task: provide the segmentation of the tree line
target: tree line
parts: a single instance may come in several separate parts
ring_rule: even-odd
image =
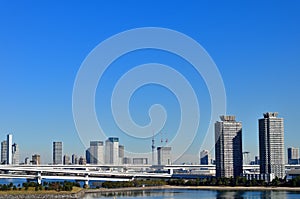
[[[77,182],[73,182],[66,181],[62,182],[43,182],[43,184],[39,184],[35,182],[26,182],[22,184],[22,187],[19,183],[17,186],[12,183],[6,184],[0,184],[0,191],[8,191],[12,190],[16,191],[19,190],[19,191],[23,189],[23,190],[27,191],[30,187],[33,187],[35,191],[49,190],[62,191],[72,191],[74,186],[79,187],[80,187],[80,184]]]
[[[153,186],[162,186],[167,184],[167,182],[163,180],[159,179],[155,180],[142,180],[124,181],[113,181],[115,182],[109,181],[103,182],[102,185],[103,188],[115,188],[132,187],[136,187]]]
[[[174,179],[167,181],[168,186],[169,185],[180,186],[266,186],[287,187],[300,187],[300,176],[288,181],[285,179],[281,179],[277,177],[275,177],[272,181],[268,183],[263,180],[259,180],[255,179],[248,180],[244,177],[230,178],[223,178],[225,177],[219,178],[213,178],[193,179],[188,180],[182,179]]]
[[[107,181],[101,184],[103,188],[114,188],[131,187],[154,186],[170,185],[177,186],[234,186],[247,186],[245,187],[254,186],[265,186],[288,187],[300,187],[300,175],[292,180],[286,181],[286,179],[280,179],[277,177],[268,183],[263,180],[259,180],[255,179],[248,180],[244,177],[230,178],[212,178],[190,179],[182,179],[160,180],[138,180],[122,182],[115,182]]]

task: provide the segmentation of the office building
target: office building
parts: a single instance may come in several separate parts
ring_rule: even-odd
[[[62,155],[63,153],[62,146],[62,142],[53,142],[53,164],[63,164],[62,157],[63,159]]]
[[[242,123],[235,120],[235,116],[220,116],[221,121],[217,121],[215,124],[215,147],[216,177],[226,177],[228,178],[233,177],[237,177],[241,175],[243,171],[243,165],[242,142]]]
[[[33,156],[32,154],[32,159],[31,163],[34,165],[40,165],[41,163],[41,159],[39,154],[34,154]],[[25,161],[26,163],[26,158]]]
[[[109,137],[105,142],[105,163],[107,164],[118,165],[119,161],[119,138],[113,137]]]
[[[71,164],[70,159],[70,155],[69,157],[66,153],[63,158],[63,164],[66,165],[70,165]]]
[[[7,141],[5,140],[1,142],[1,164],[6,164],[7,162]]]
[[[283,118],[278,118],[278,113],[273,113],[269,112],[262,115],[265,117],[259,120],[259,142],[260,164],[260,174],[274,174],[274,177],[283,178],[285,177],[284,144],[284,125]]]
[[[172,164],[171,157],[171,147],[157,147],[157,153],[158,161],[158,165],[170,165]]]
[[[89,148],[85,151],[85,155],[87,164],[90,164],[91,160],[91,156],[90,158],[91,154],[90,153],[90,148]]]
[[[299,148],[297,148],[291,147],[287,149],[288,155],[288,164],[299,164]]]
[[[125,155],[125,147],[123,145],[119,145],[119,163],[122,164],[123,164],[123,159]]]
[[[126,157],[124,157],[123,160],[123,162],[121,163],[126,164],[132,164],[132,158]]]
[[[80,164],[78,162],[78,158],[76,154],[72,154],[72,163],[73,165]]]
[[[79,165],[86,165],[86,159],[83,157],[81,155],[78,161]]]
[[[132,160],[132,164],[135,165],[147,165],[148,163],[148,158],[133,158]]]
[[[86,151],[86,157],[87,163],[92,164],[104,164],[104,150],[103,142],[101,141],[92,141],[90,142],[90,146]]]
[[[209,151],[208,150],[204,150],[200,152],[200,164],[203,165],[210,165],[211,163],[211,156]]]
[[[13,162],[12,153],[12,134],[8,134],[7,137],[7,164],[11,164],[13,163],[12,160]]]
[[[24,161],[25,166],[26,165],[29,165],[30,163],[29,157],[26,157]]]
[[[17,144],[15,142],[12,146],[12,164],[17,165],[19,164],[19,148]]]

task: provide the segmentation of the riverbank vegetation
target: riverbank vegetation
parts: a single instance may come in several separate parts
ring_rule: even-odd
[[[107,181],[99,184],[96,188],[106,188],[110,189],[113,188],[150,187],[167,185],[176,186],[227,186],[236,187],[234,186],[245,187],[300,187],[300,176],[288,181],[281,179],[275,178],[272,182],[268,183],[262,180],[255,180],[257,179],[248,180],[244,177],[232,178],[214,178],[192,179],[169,179],[171,180],[156,179],[148,180],[144,179],[129,181],[116,181],[118,182]],[[4,193],[23,194],[43,193],[48,193],[52,194],[61,192],[62,193],[75,193],[82,190],[78,182],[71,182],[66,181],[62,182],[44,182],[40,185],[35,182],[28,182],[21,184],[23,185],[18,184],[17,186],[12,183],[6,184],[0,184],[0,194]]]
[[[139,187],[156,186],[162,186],[167,184],[167,182],[163,180],[134,180],[132,181],[128,181],[122,182],[124,181],[115,182],[107,181],[102,184],[102,187],[105,188],[114,188],[131,187]]]
[[[288,181],[284,179],[275,178],[269,183],[266,182],[262,180],[255,180],[257,179],[247,180],[247,179],[243,177],[233,178],[213,178],[193,179],[188,180],[182,179],[174,179],[167,181],[168,186],[169,185],[178,186],[244,186],[248,187],[253,186],[265,186],[286,187],[300,187],[300,176]]]
[[[17,186],[12,183],[6,184],[0,184],[0,193],[3,192],[11,192],[18,193],[23,192],[21,193],[31,192],[35,192],[44,191],[53,193],[54,192],[72,192],[74,189],[74,192],[76,192],[80,190],[80,184],[77,182],[71,182],[66,181],[62,182],[44,182],[43,184],[39,184],[35,182],[27,182],[22,184],[22,187],[19,183]]]
[[[275,178],[272,182],[268,183],[262,180],[255,180],[257,179],[248,180],[244,177],[232,178],[214,178],[192,179],[173,179],[165,181],[166,180],[138,180],[123,182],[113,182],[107,181],[102,184],[102,188],[113,188],[132,187],[136,187],[159,186],[165,185],[178,186],[229,186],[236,187],[234,186],[255,187],[260,187],[258,186],[265,187],[300,187],[300,176],[288,181],[284,179]]]

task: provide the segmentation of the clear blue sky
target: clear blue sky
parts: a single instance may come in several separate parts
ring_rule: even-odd
[[[1,1],[0,9],[0,139],[4,140],[7,133],[12,133],[15,141],[20,147],[22,159],[35,153],[41,154],[43,163],[52,161],[52,141],[58,140],[64,142],[64,153],[83,155],[85,148],[77,134],[72,115],[72,93],[74,81],[81,64],[90,51],[102,41],[115,34],[129,29],[149,26],[169,28],[186,34],[201,44],[210,55],[217,65],[225,85],[227,97],[227,113],[236,115],[238,120],[243,122],[243,149],[256,156],[258,152],[258,125],[257,119],[262,117],[262,113],[268,111],[277,111],[285,120],[285,147],[292,146],[299,147],[300,134],[297,127],[300,109],[299,103],[300,95],[299,89],[300,65],[300,1],[147,1],[71,1]],[[178,66],[180,62],[176,57],[164,52],[152,51],[130,54],[114,64],[130,67],[130,63],[139,64],[156,61],[171,65],[185,75],[196,90],[203,119],[200,123],[199,134],[188,151],[184,161],[196,162],[203,132],[208,128],[210,102],[205,83],[188,69],[183,69]],[[173,133],[178,126],[179,117],[176,98],[167,90],[157,86],[147,86],[135,93],[131,102],[133,119],[139,124],[148,124],[147,110],[152,103],[162,103],[172,117],[165,128],[167,138],[172,139]],[[146,142],[150,144],[150,140],[140,142],[122,136],[120,131],[113,123],[110,110],[106,103],[117,77],[121,76],[119,67],[111,67],[98,85],[96,100],[97,115],[108,136],[120,136],[120,142],[131,150],[144,150]]]

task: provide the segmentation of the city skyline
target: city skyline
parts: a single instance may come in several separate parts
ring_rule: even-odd
[[[86,149],[77,132],[72,113],[72,94],[75,78],[84,59],[99,43],[116,34],[126,30],[143,27],[162,27],[181,32],[192,38],[204,47],[216,64],[225,86],[227,109],[225,115],[236,115],[243,124],[243,151],[250,151],[250,160],[258,155],[258,127],[257,120],[263,112],[276,111],[285,119],[285,148],[290,147],[299,148],[297,128],[300,95],[297,81],[300,74],[299,64],[300,32],[299,24],[300,18],[300,2],[274,2],[270,3],[257,1],[236,3],[230,2],[216,4],[208,2],[193,2],[187,3],[154,1],[150,3],[98,2],[91,5],[65,2],[40,2],[30,3],[20,2],[16,5],[10,2],[3,3],[0,7],[0,24],[2,28],[0,35],[0,91],[2,96],[0,106],[0,130],[3,141],[8,133],[14,134],[14,141],[19,147],[21,161],[34,154],[40,154],[42,162],[52,162],[52,142],[60,139],[64,144],[64,154],[83,156]],[[106,71],[98,85],[95,104],[97,117],[108,137],[119,137],[129,152],[151,152],[151,137],[144,139],[138,139],[124,133],[116,125],[111,112],[111,97],[114,86],[122,75],[136,65],[147,63],[162,63],[172,67],[188,79],[196,94],[201,112],[200,123],[195,139],[191,140],[191,145],[180,162],[199,162],[200,151],[207,150],[214,154],[211,147],[203,146],[208,126],[216,121],[210,121],[210,96],[203,78],[183,60],[169,52],[150,50],[132,52],[121,57]],[[149,132],[149,134],[156,133],[156,144],[160,143],[160,139],[172,141],[179,126],[180,112],[178,101],[168,89],[155,85],[147,85],[136,91],[129,104],[131,117],[137,124],[146,125],[150,122],[148,111],[152,104],[162,104],[168,114],[168,119],[163,129],[159,132]],[[214,140],[214,132],[212,128],[207,135],[207,142]],[[101,140],[97,136],[88,140]]]
[[[248,157],[246,158],[249,163],[245,163],[244,153],[250,153],[244,151],[243,147],[242,130],[242,122],[237,122],[234,116],[220,116],[221,122],[216,121],[214,129],[215,133],[215,159],[211,158],[210,151],[206,150],[201,151],[199,155],[199,162],[195,164],[206,165],[216,164],[217,176],[224,176],[228,177],[233,176],[238,176],[242,168],[239,168],[239,165],[246,164],[255,164],[260,165],[263,174],[267,174],[274,173],[282,178],[284,165],[288,164],[292,165],[300,163],[299,152],[299,148],[290,146],[285,148],[284,143],[284,129],[283,118],[277,118],[278,112],[263,113],[264,119],[259,118],[259,131],[258,135],[260,143],[259,146],[259,155],[253,160],[249,161]],[[7,140],[1,141],[1,164],[11,164],[15,165],[20,164],[60,164],[79,164],[77,155],[86,163],[83,164],[111,165],[134,164],[135,160],[141,164],[147,164],[162,165],[175,163],[172,159],[171,147],[157,146],[157,153],[151,154],[158,159],[150,162],[150,156],[140,157],[140,155],[130,156],[130,154],[125,154],[125,146],[119,144],[119,138],[115,137],[110,137],[106,140],[104,146],[104,141],[90,141],[90,145],[85,151],[84,155],[80,155],[72,153],[72,160],[68,153],[63,153],[63,141],[54,141],[52,149],[53,158],[52,162],[41,162],[40,154],[33,154],[30,163],[28,153],[23,163],[19,156],[19,148],[16,143],[12,144],[12,134],[7,134]],[[6,152],[11,150],[11,155]],[[11,162],[7,162],[7,159],[11,159]],[[186,164],[184,161],[178,164]],[[280,166],[281,172],[277,171]]]

